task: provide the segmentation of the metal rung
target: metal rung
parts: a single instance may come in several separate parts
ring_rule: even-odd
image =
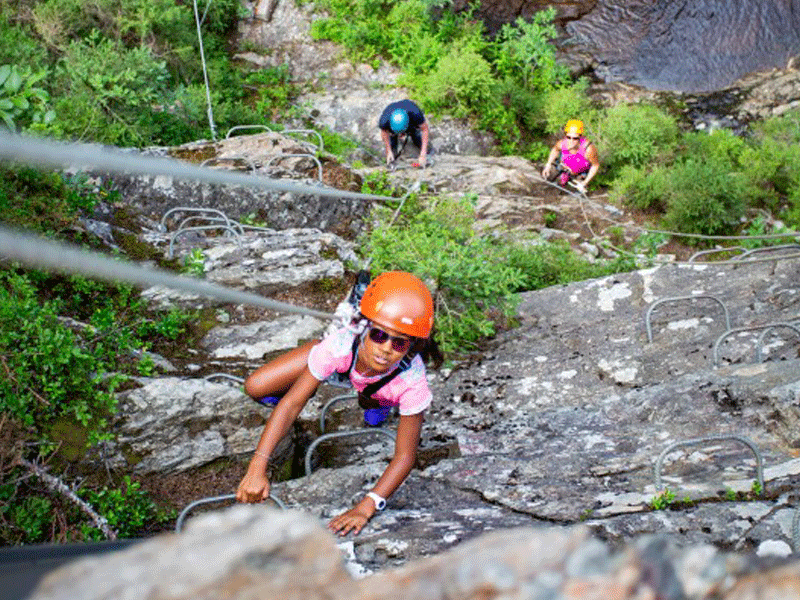
[[[707,250],[699,251],[690,256],[687,262],[694,263],[695,258],[706,255],[714,254],[718,253],[727,252],[739,251],[746,254],[746,248],[739,246],[734,246],[732,247],[711,249]],[[737,260],[740,257],[736,257]]]
[[[239,233],[232,227],[222,224],[218,225],[196,226],[185,228],[175,232],[171,235],[168,251],[168,258],[173,258],[173,246],[176,239],[183,234],[192,231],[199,231],[219,229],[223,229],[231,233],[236,239],[237,244],[241,249],[241,241]]]
[[[181,221],[175,231],[179,231],[186,228],[193,227],[195,226],[187,224],[193,221],[199,221],[213,224],[220,223],[224,224],[224,227],[238,230],[238,235],[244,235],[244,228],[237,222],[231,219],[204,215],[196,215],[192,216],[188,216]]]
[[[316,136],[319,141],[319,145],[316,145],[312,142],[306,141],[305,143],[311,144],[312,146],[316,147],[319,151],[323,150],[323,139],[321,135],[317,131],[309,129],[287,129],[279,132],[283,134],[294,133],[301,133],[312,134]]]
[[[739,261],[744,261],[746,257],[752,255],[752,254],[769,252],[778,250],[795,249],[800,248],[800,244],[794,243],[790,244],[770,246],[766,246],[749,250],[742,254],[733,259]]]
[[[200,208],[194,207],[181,206],[177,207],[173,207],[165,212],[160,222],[160,226],[163,231],[166,231],[166,219],[173,213],[179,212],[194,213],[203,213],[216,215],[222,219],[227,225],[232,226],[232,223],[228,216],[220,210],[211,208]]]
[[[306,452],[305,459],[305,472],[306,476],[311,475],[311,458],[314,451],[319,444],[326,440],[334,438],[370,434],[378,434],[386,436],[394,443],[395,435],[391,431],[379,428],[364,428],[356,430],[329,433],[320,436],[311,444]]]
[[[213,374],[206,375],[203,379],[210,380],[216,378],[230,379],[231,380],[241,384],[245,382],[244,378],[225,373],[211,373]]]
[[[325,426],[326,414],[329,408],[335,404],[348,399],[355,399],[359,396],[355,393],[346,394],[337,396],[330,399],[323,407],[320,414],[320,432],[325,434]]]
[[[239,130],[254,129],[259,129],[264,130],[268,132],[272,132],[274,131],[265,125],[239,125],[233,127],[229,129],[226,135],[226,139],[231,137],[231,134],[235,131]]]
[[[176,522],[175,533],[180,533],[182,529],[183,523],[190,512],[199,505],[217,502],[233,500],[236,498],[236,494],[227,494],[227,495],[208,497],[195,501],[186,506],[180,514]],[[285,504],[276,496],[270,493],[269,498],[271,500],[282,510],[286,510]]]
[[[793,329],[800,337],[800,329],[793,324],[789,323],[784,324],[779,324],[763,330],[757,341],[756,352],[756,362],[764,362],[764,359],[762,355],[762,348],[765,338],[769,334],[775,329],[783,327]]]
[[[730,330],[730,319],[728,311],[723,302],[714,296],[710,295],[696,295],[692,296],[686,296],[666,298],[658,300],[649,306],[645,318],[645,324],[648,338],[648,342],[652,342],[653,337],[650,320],[653,310],[658,306],[667,302],[673,302],[700,299],[709,299],[719,304],[723,311],[725,319],[726,330]]]
[[[730,329],[719,336],[714,345],[713,352],[713,367],[719,367],[719,348],[722,342],[728,337],[737,333],[750,331],[767,330],[759,339],[762,340],[768,331],[774,328],[782,327],[791,329],[800,335],[800,327],[794,325],[790,323],[780,322],[734,329]],[[758,362],[761,362],[760,357],[760,346],[757,356]]]
[[[661,466],[667,454],[674,449],[681,447],[719,441],[736,441],[745,445],[751,449],[756,458],[756,463],[757,479],[763,493],[765,489],[764,485],[763,466],[763,459],[757,447],[752,441],[745,437],[736,435],[718,435],[692,439],[673,443],[668,446],[659,456],[654,467],[655,485],[656,493],[662,489],[661,474]]]
[[[303,153],[289,153],[285,154],[279,154],[271,157],[267,162],[265,166],[271,166],[274,161],[278,159],[293,157],[302,157],[309,158],[313,160],[317,163],[318,169],[318,177],[320,182],[324,181],[323,180],[323,171],[321,163],[319,159],[315,156],[311,154]]]
[[[252,172],[256,172],[257,170],[255,163],[249,158],[244,156],[234,155],[235,156],[219,157],[213,157],[205,160],[201,162],[200,166],[203,167],[207,166],[213,162],[219,163],[223,161],[231,161],[240,160],[246,162],[249,166]]]

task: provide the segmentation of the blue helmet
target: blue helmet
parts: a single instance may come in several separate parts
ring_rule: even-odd
[[[395,133],[401,133],[407,130],[409,122],[409,116],[407,111],[398,108],[393,111],[390,116],[389,122],[391,130]]]

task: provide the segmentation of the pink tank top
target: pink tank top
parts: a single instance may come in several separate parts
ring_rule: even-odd
[[[575,174],[582,173],[590,169],[591,163],[585,155],[590,142],[585,138],[581,138],[577,153],[570,153],[567,148],[566,141],[562,141],[561,152],[561,161],[566,166]]]

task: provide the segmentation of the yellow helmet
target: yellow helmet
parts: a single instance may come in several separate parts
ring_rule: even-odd
[[[584,131],[584,126],[582,121],[573,119],[567,121],[564,130],[566,134],[583,135]]]

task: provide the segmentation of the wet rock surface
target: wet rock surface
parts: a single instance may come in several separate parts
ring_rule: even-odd
[[[595,71],[604,81],[622,81],[651,89],[687,92],[707,92],[727,88],[739,78],[752,72],[785,67],[790,58],[800,53],[799,4],[794,0],[693,0],[677,2],[654,2],[638,0],[600,0],[593,10],[578,20],[569,22],[566,28],[572,45],[585,45],[596,61]]]

